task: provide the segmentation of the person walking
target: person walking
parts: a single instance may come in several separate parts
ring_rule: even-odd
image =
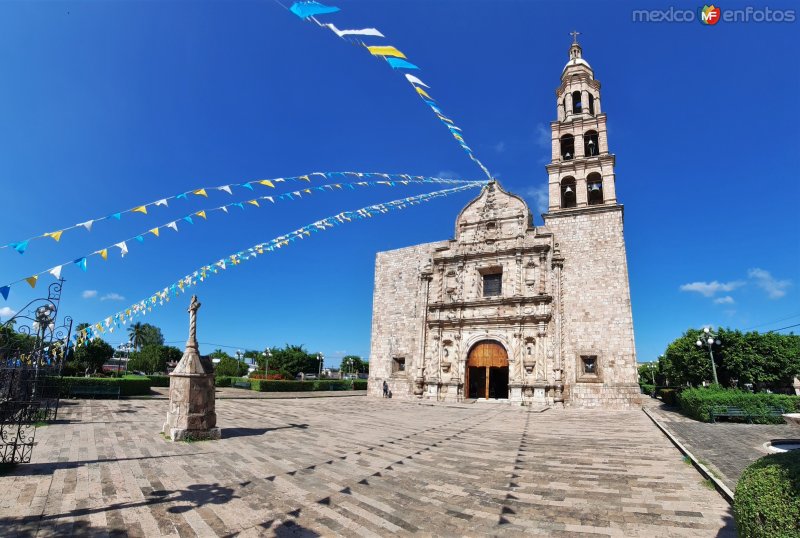
[[[386,398],[388,397],[388,385],[385,379],[383,382],[382,388],[383,390],[383,397]]]

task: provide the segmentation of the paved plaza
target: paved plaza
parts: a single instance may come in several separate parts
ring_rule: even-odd
[[[65,401],[57,424],[39,428],[33,462],[0,475],[0,536],[279,536],[494,535],[601,536],[736,536],[730,508],[701,478],[640,409],[624,412],[573,410],[530,411],[526,408],[484,403],[468,405],[420,405],[393,400],[353,398],[217,400],[218,423],[223,429],[221,441],[167,442],[159,432],[166,415],[166,400]]]

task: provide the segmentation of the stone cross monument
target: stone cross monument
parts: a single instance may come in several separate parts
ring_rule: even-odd
[[[216,425],[215,400],[215,381],[212,361],[201,359],[198,350],[198,344],[196,336],[196,327],[197,311],[202,304],[193,295],[188,311],[190,315],[190,331],[183,356],[170,376],[170,400],[167,418],[162,431],[173,440],[183,440],[220,439],[220,430]]]

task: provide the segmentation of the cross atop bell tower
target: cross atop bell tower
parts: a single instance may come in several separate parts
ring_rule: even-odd
[[[557,121],[551,122],[551,137],[552,149],[551,162],[546,167],[549,178],[549,205],[548,212],[575,211],[591,206],[616,205],[615,180],[614,172],[615,158],[608,150],[606,122],[606,115],[601,112],[600,82],[595,79],[593,69],[583,57],[581,46],[578,42],[579,31],[571,31],[572,41],[569,50],[568,61],[562,70],[560,86],[556,90]]]

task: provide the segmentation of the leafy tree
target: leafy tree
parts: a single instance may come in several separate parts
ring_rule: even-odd
[[[179,362],[183,355],[183,352],[178,348],[174,346],[162,346],[162,352],[165,356],[165,363],[175,363]]]
[[[167,368],[167,361],[171,353],[170,348],[166,346],[147,344],[139,351],[131,353],[128,368],[129,371],[140,371],[149,374],[165,372]],[[174,351],[178,348],[172,348]]]
[[[140,322],[137,322],[132,324],[128,327],[129,341],[133,344],[134,348],[138,351],[140,350],[143,344],[144,332],[144,324]]]
[[[248,372],[248,366],[243,362],[228,356],[223,356],[215,366],[215,376],[234,376],[238,377],[245,376]]]
[[[369,362],[356,355],[348,355],[343,358],[341,363],[342,371],[346,373],[368,373],[369,367]]]
[[[294,377],[299,373],[316,373],[319,369],[319,361],[317,353],[310,353],[306,351],[303,345],[292,345],[286,344],[285,348],[270,348],[271,354],[269,361],[269,365],[270,371],[277,371],[286,372],[290,377]],[[261,369],[264,369],[264,357],[260,355],[256,358]]]
[[[719,381],[722,386],[739,386],[750,382],[759,388],[779,389],[790,385],[794,376],[800,374],[800,336],[791,334],[785,335],[774,333],[742,332],[737,330],[720,329],[715,332],[722,345],[714,345],[713,352]],[[697,346],[696,341],[707,337],[701,330],[690,329],[668,346],[664,355],[659,361],[659,370],[675,383],[697,385],[713,379],[710,356],[708,348]]]
[[[639,383],[648,384],[657,384],[656,374],[658,373],[658,363],[654,362],[649,362],[638,365]]]
[[[82,373],[88,370],[90,372],[102,370],[103,364],[109,360],[113,355],[114,351],[111,345],[99,338],[95,338],[86,345],[79,346],[75,351],[72,357],[72,368]]]
[[[137,351],[141,351],[145,346],[154,345],[163,346],[164,342],[164,337],[159,327],[146,323],[137,322],[128,327],[128,333],[131,341]]]

